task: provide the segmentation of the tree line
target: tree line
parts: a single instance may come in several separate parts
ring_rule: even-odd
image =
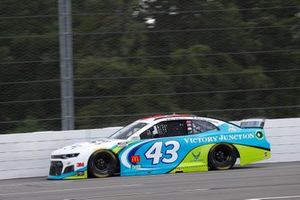
[[[91,128],[122,125],[148,114],[182,112],[234,120],[251,117],[279,118],[284,117],[299,117],[300,98],[299,91],[300,76],[299,72],[300,56],[299,52],[300,40],[300,18],[299,3],[295,0],[248,1],[224,0],[215,1],[193,0],[146,1],[128,0],[72,0],[75,112],[76,128]],[[6,133],[60,129],[60,98],[58,24],[57,1],[4,0],[0,5],[0,78],[0,119],[1,133]]]

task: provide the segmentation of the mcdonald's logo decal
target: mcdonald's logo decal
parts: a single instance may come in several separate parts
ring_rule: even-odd
[[[131,163],[135,164],[140,162],[140,156],[138,155],[134,155],[132,156],[131,157]]]

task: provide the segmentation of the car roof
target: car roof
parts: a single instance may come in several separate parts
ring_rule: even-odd
[[[149,116],[138,120],[136,121],[147,123],[152,123],[156,121],[157,122],[172,120],[196,120],[194,119],[208,121],[218,126],[219,125],[224,123],[226,122],[216,119],[214,119],[205,117],[201,117],[189,114],[175,114],[167,115],[163,114],[159,114],[157,115]]]

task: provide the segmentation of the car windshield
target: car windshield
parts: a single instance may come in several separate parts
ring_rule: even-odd
[[[146,123],[138,122],[134,122],[126,126],[119,130],[109,137],[109,138],[118,139],[127,139],[136,132],[142,128],[146,125],[148,124]]]

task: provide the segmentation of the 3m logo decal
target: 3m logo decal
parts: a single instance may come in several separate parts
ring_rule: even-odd
[[[131,160],[130,158],[131,162],[131,163],[135,164],[140,162],[140,156],[138,155],[135,155],[131,156]]]
[[[80,167],[84,167],[84,162],[78,162],[80,163],[76,163],[76,167],[79,168]]]

